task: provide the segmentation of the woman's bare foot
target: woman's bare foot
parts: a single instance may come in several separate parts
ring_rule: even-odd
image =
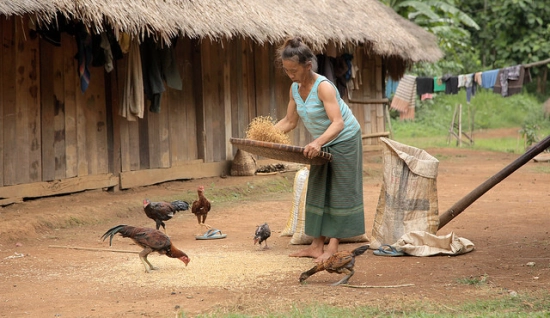
[[[293,257],[305,257],[316,258],[320,257],[323,253],[324,249],[324,242],[325,238],[323,237],[317,237],[319,238],[314,238],[310,246],[306,248],[293,253],[288,256]]]
[[[306,248],[290,254],[289,256],[292,257],[305,257],[316,258],[320,257],[323,253],[323,249],[314,248],[310,246],[311,247]]]

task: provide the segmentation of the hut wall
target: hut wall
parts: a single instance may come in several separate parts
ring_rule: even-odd
[[[380,100],[384,98],[383,85],[383,74],[382,59],[378,56],[374,56],[365,54],[363,49],[359,48],[355,51],[354,60],[359,69],[362,84],[356,89],[351,91],[351,101],[359,101]],[[386,105],[382,103],[366,104],[360,103],[348,102],[354,114],[361,125],[363,135],[385,132],[386,123],[385,110]],[[370,146],[376,146],[381,144],[378,138],[363,138],[363,144],[365,149],[373,148]]]
[[[277,120],[284,116],[288,102],[291,80],[275,65],[276,45],[255,43],[251,40],[239,37],[221,42],[180,38],[176,45],[177,66],[183,81],[182,91],[167,87],[162,95],[160,113],[150,113],[146,102],[144,118],[136,121],[129,121],[119,115],[119,106],[122,102],[127,68],[127,54],[123,59],[115,61],[115,70],[107,73],[103,67],[90,67],[90,85],[84,93],[80,90],[76,40],[71,36],[63,32],[60,46],[53,45],[29,30],[27,17],[0,17],[0,75],[0,206],[29,197],[37,197],[102,188],[129,188],[171,180],[214,176],[227,173],[236,150],[228,141],[230,137],[244,137],[249,123],[255,117],[268,115]],[[352,92],[352,99],[382,98],[381,58],[365,56],[359,51],[355,56],[361,75],[363,84]],[[384,131],[383,105],[366,105],[349,103],[362,126],[363,133]],[[312,139],[301,123],[291,134],[293,144],[304,145]]]

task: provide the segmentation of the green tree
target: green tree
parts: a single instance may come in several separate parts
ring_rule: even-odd
[[[413,72],[419,75],[428,75],[450,73],[462,73],[466,69],[474,69],[479,67],[480,62],[476,59],[476,55],[471,45],[470,36],[470,30],[478,30],[479,26],[469,15],[457,8],[457,1],[451,0],[425,0],[421,1],[405,0],[385,0],[384,3],[394,9],[397,13],[429,31],[437,36],[440,47],[445,54],[444,58],[435,64],[428,64],[422,63],[413,67]]]
[[[546,1],[532,0],[469,0],[462,5],[462,9],[468,14],[477,17],[477,22],[481,27],[479,31],[472,33],[472,44],[479,53],[479,58],[484,69],[498,68],[520,64],[526,64],[540,61],[550,58],[550,7]],[[545,66],[531,68],[531,75],[537,78],[537,92],[544,93],[549,69]]]

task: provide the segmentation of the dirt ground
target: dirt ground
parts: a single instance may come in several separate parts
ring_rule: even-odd
[[[108,242],[99,239],[109,227],[119,224],[153,227],[154,223],[144,215],[141,202],[145,198],[156,200],[193,192],[199,184],[205,185],[207,196],[209,189],[233,188],[236,196],[247,189],[285,182],[292,184],[295,171],[263,176],[215,178],[172,182],[119,192],[91,191],[71,195],[39,199],[0,208],[0,317],[172,317],[179,312],[188,317],[203,313],[222,313],[230,311],[252,314],[286,311],[295,306],[318,303],[343,307],[367,305],[398,310],[411,302],[428,302],[433,310],[455,308],[464,302],[546,290],[550,290],[550,163],[530,161],[486,193],[436,234],[443,235],[452,232],[473,242],[476,250],[460,256],[404,257],[373,256],[372,250],[357,258],[356,273],[349,283],[353,285],[390,288],[357,288],[328,286],[341,278],[338,274],[318,273],[302,285],[298,281],[299,274],[313,265],[312,259],[289,258],[288,254],[304,246],[289,245],[290,237],[280,237],[279,233],[286,225],[292,205],[292,192],[244,196],[240,199],[215,202],[206,222],[228,235],[225,239],[204,241],[194,240],[198,229],[195,217],[189,212],[179,213],[167,223],[167,230],[175,245],[187,252],[191,259],[188,267],[178,260],[152,253],[149,260],[161,269],[146,274],[137,254],[119,251],[139,252],[139,248],[129,240],[116,235],[110,252]],[[514,154],[474,151],[463,148],[425,149],[440,160],[437,183],[440,214],[520,156]],[[367,152],[365,156],[365,181],[364,185],[366,232],[370,236],[382,180],[382,152]],[[268,241],[270,249],[262,251],[251,241],[256,225],[268,221],[274,233]],[[485,134],[517,134],[517,130],[504,130]],[[353,249],[361,243],[343,244],[340,249]],[[484,284],[466,284],[476,280],[484,280]]]

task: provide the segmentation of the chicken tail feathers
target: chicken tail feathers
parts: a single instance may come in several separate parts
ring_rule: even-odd
[[[353,250],[352,253],[355,256],[361,255],[362,254],[369,249],[369,245],[363,245]]]
[[[171,203],[173,207],[176,211],[185,211],[189,209],[189,203],[185,201],[180,200],[176,200],[172,202]]]
[[[112,246],[112,240],[114,235],[115,235],[125,228],[128,225],[122,224],[115,226],[110,229],[105,233],[103,234],[102,238],[103,242],[107,237],[110,237],[109,246]]]

